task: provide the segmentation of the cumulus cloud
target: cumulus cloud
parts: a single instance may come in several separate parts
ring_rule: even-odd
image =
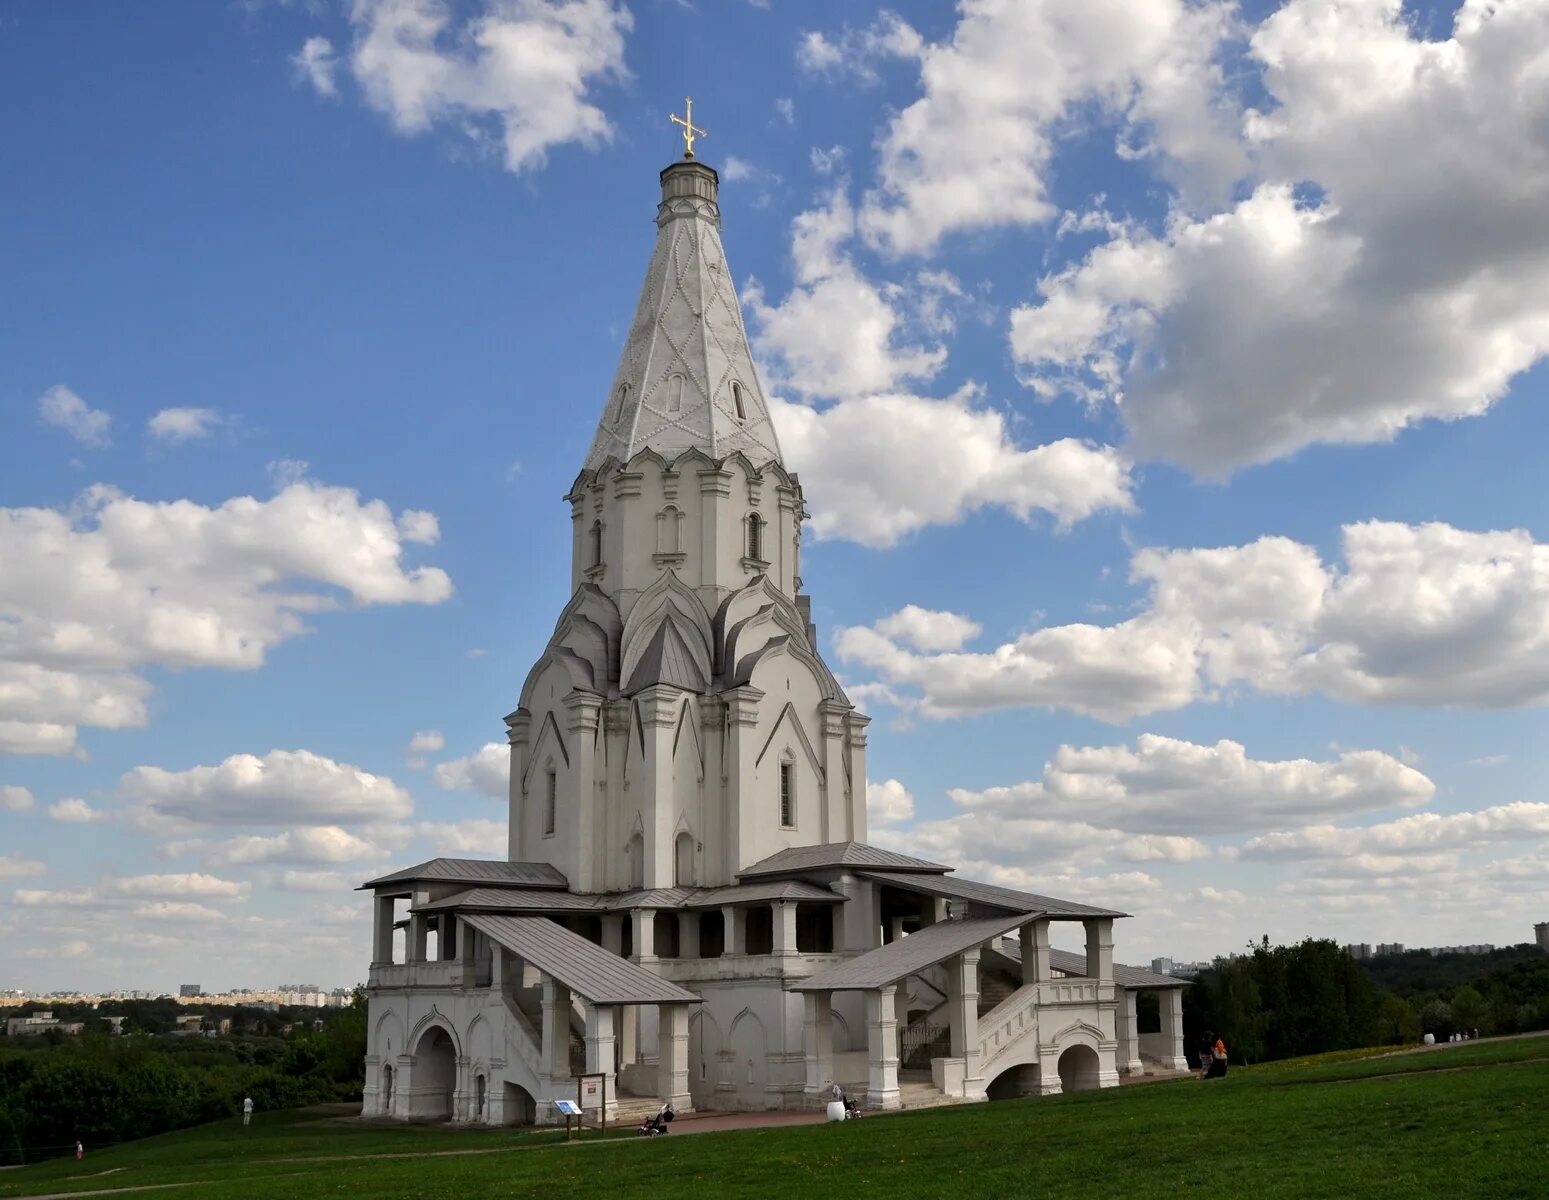
[[[198,902],[244,902],[251,893],[251,884],[200,873],[106,877],[93,886],[51,890],[18,888],[12,899],[19,907],[46,909],[64,908],[93,910],[124,909],[138,916],[160,919],[185,919],[191,917],[219,917],[223,915]]]
[[[434,777],[438,785],[448,790],[459,789],[474,790],[495,799],[506,799],[509,791],[510,748],[505,743],[488,742],[472,755],[450,760],[435,766]]]
[[[1353,859],[1364,855],[1385,856],[1460,851],[1498,844],[1518,844],[1521,840],[1549,837],[1549,803],[1518,802],[1470,812],[1446,814],[1422,813],[1371,826],[1351,827],[1322,824],[1292,831],[1270,833],[1249,840],[1241,849],[1242,857],[1274,859]]]
[[[839,630],[835,645],[844,661],[871,669],[906,705],[929,717],[944,717],[1018,706],[1062,708],[1115,722],[1212,698],[1238,687],[1278,694],[1319,692],[1348,701],[1490,708],[1549,703],[1549,548],[1524,531],[1469,532],[1438,523],[1419,525],[1372,521],[1343,527],[1344,569],[1323,563],[1315,548],[1271,536],[1237,548],[1140,550],[1132,559],[1131,576],[1149,588],[1149,602],[1138,615],[1113,625],[1071,624],[1034,629],[989,651],[953,650],[932,653],[904,644],[888,622]]]
[[[398,820],[412,813],[410,794],[389,779],[305,750],[275,750],[262,757],[249,754],[232,755],[219,764],[172,772],[156,766],[140,766],[122,775],[120,790],[137,803],[130,816],[139,827],[155,832],[177,833],[224,825],[298,825],[365,824]],[[322,846],[351,847],[355,842],[314,830],[285,839],[253,839],[263,845],[299,854],[304,846],[316,855]]]
[[[913,819],[915,812],[914,797],[897,778],[879,782],[867,781],[867,810],[868,822],[871,827],[898,825]]]
[[[1211,478],[1315,444],[1381,442],[1423,419],[1458,419],[1488,410],[1517,376],[1549,353],[1549,300],[1541,284],[1549,264],[1549,162],[1542,133],[1549,97],[1540,51],[1549,37],[1549,10],[1541,4],[1467,1],[1458,8],[1450,38],[1427,41],[1398,0],[1291,0],[1258,26],[1249,49],[1270,103],[1242,121],[1255,169],[1250,193],[1230,207],[1196,216],[1175,211],[1162,231],[1124,225],[1080,262],[1040,281],[1041,299],[1012,316],[1012,351],[1035,388],[1117,399],[1137,456],[1165,458]]]
[[[190,501],[144,502],[98,484],[69,508],[0,508],[0,688],[0,751],[62,755],[74,749],[78,725],[121,729],[145,724],[149,684],[136,671],[149,665],[251,669],[261,666],[268,648],[308,631],[306,617],[345,606],[441,602],[452,594],[449,576],[436,567],[405,567],[404,542],[434,540],[434,516],[407,511],[397,519],[382,501],[363,501],[350,490],[298,479],[267,500],[239,496],[213,509]]]
[[[111,418],[107,412],[92,409],[81,397],[64,385],[55,385],[43,393],[38,402],[39,414],[46,423],[62,430],[84,446],[95,448],[104,447],[110,443],[109,430]]]
[[[234,838],[202,848],[206,862],[217,865],[272,863],[295,864],[321,864],[359,862],[383,857],[386,851],[373,841],[353,834],[337,825],[321,825],[297,828],[274,836],[249,835]]]
[[[347,894],[362,881],[339,872],[287,870],[274,877],[272,885],[282,891],[318,894]]]
[[[400,134],[421,134],[438,125],[458,130],[481,147],[498,147],[508,169],[518,172],[542,167],[550,148],[575,141],[593,147],[612,138],[613,126],[590,97],[595,84],[627,78],[624,60],[625,37],[634,22],[627,8],[610,0],[485,0],[468,20],[458,20],[445,0],[354,0],[350,17],[355,31],[348,64],[370,105],[387,116]]]
[[[959,650],[968,641],[982,633],[982,626],[966,617],[950,612],[928,610],[909,604],[905,608],[878,622],[875,627],[877,632],[890,640],[906,642],[921,651],[936,652]]]
[[[948,40],[928,45],[893,33],[891,44],[920,59],[921,97],[894,117],[881,140],[880,187],[866,199],[859,222],[869,240],[898,254],[928,251],[947,233],[1044,222],[1057,212],[1048,195],[1048,172],[1058,136],[1083,106],[1096,105],[1121,127],[1116,150],[1123,158],[1152,158],[1191,194],[1220,194],[1243,172],[1246,156],[1237,135],[1235,107],[1225,94],[1218,50],[1234,29],[1234,4],[1168,0],[1087,0],[1077,5],[1048,0],[1011,4],[981,0],[962,0],[959,20]],[[808,69],[834,72],[859,54],[845,54],[845,42],[809,38],[802,43]]]
[[[1068,438],[1026,449],[1013,442],[1001,412],[973,405],[971,393],[963,392],[942,401],[898,393],[857,397],[821,410],[771,399],[771,417],[779,428],[787,462],[799,471],[815,516],[810,526],[816,536],[842,538],[883,548],[928,525],[952,523],[984,507],[1002,507],[1025,521],[1042,512],[1064,527],[1104,510],[1128,511],[1132,506],[1129,466],[1113,448]],[[856,445],[867,445],[868,454],[856,457]]]
[[[445,739],[442,733],[436,730],[416,731],[407,746],[408,752],[412,754],[422,754],[439,752],[445,747]]]
[[[297,79],[308,84],[320,95],[332,97],[338,94],[336,76],[339,64],[331,41],[327,37],[314,36],[308,38],[291,60]]]
[[[41,861],[28,858],[18,853],[0,855],[0,883],[40,876],[46,873],[48,867]]]
[[[1132,746],[1080,747],[1060,745],[1037,780],[983,790],[955,789],[948,794],[963,809],[1003,816],[1027,815],[1085,821],[1130,832],[1205,835],[1268,829],[1275,825],[1394,808],[1414,808],[1429,802],[1437,790],[1430,779],[1392,756],[1375,750],[1347,750],[1334,761],[1317,762],[1305,759],[1266,761],[1249,758],[1243,745],[1224,739],[1211,746],[1145,733]]]
[[[147,424],[147,431],[150,436],[162,442],[174,445],[209,438],[222,422],[222,416],[213,409],[200,407],[175,407],[159,411],[150,418]]]
[[[506,821],[482,818],[470,818],[452,822],[419,822],[415,832],[432,843],[436,853],[448,855],[469,855],[484,857],[505,854],[508,844],[508,826]]]
[[[30,790],[19,785],[0,785],[0,809],[11,811],[26,811],[32,809],[36,800]]]
[[[837,79],[854,79],[867,84],[878,83],[877,65],[881,60],[918,58],[924,50],[924,39],[895,13],[884,11],[869,25],[858,28],[846,26],[837,37],[831,38],[820,31],[805,31],[798,40],[796,54],[797,66],[803,73]]]
[[[49,817],[56,821],[75,824],[95,823],[106,819],[106,814],[95,809],[84,800],[79,798],[66,798],[48,806],[47,812]]]

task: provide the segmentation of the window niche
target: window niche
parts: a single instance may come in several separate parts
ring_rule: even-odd
[[[685,514],[674,505],[669,504],[657,513],[656,550],[652,557],[658,567],[681,566],[687,557],[683,549],[683,536],[682,531]]]
[[[788,749],[782,756],[778,765],[778,811],[780,827],[784,829],[795,829],[797,820],[797,800],[796,777],[794,757]]]

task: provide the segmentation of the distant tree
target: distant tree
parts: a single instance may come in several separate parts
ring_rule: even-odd
[[[1475,1028],[1488,1033],[1487,1008],[1483,997],[1477,989],[1470,985],[1463,985],[1453,990],[1450,998],[1449,1005],[1455,1026],[1458,1030],[1471,1033]]]
[[[1391,1044],[1408,1044],[1418,1042],[1422,1034],[1420,1015],[1413,1004],[1391,993],[1384,993],[1378,1004],[1377,1023],[1380,1042]]]
[[[1456,1028],[1451,1007],[1447,1002],[1439,998],[1433,998],[1422,1007],[1420,1015],[1423,1032],[1432,1034],[1439,1040],[1445,1040]]]

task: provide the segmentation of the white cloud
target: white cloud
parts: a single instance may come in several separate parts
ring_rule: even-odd
[[[47,872],[46,864],[41,861],[27,858],[18,853],[0,855],[0,882],[8,882],[20,879],[37,877]]]
[[[397,519],[382,501],[361,502],[355,491],[304,481],[293,482],[268,500],[238,497],[212,509],[190,501],[141,502],[102,485],[91,488],[70,509],[0,508],[0,684],[0,749],[23,753],[66,753],[74,748],[77,725],[122,728],[145,724],[148,684],[135,670],[150,665],[252,669],[260,666],[269,647],[308,631],[305,617],[344,605],[439,603],[451,595],[451,581],[438,567],[404,568],[404,541],[431,541],[434,517],[409,511]]]
[[[366,824],[406,818],[413,810],[410,795],[391,780],[307,751],[274,750],[261,758],[250,754],[232,755],[216,766],[200,766],[177,772],[144,765],[123,774],[120,789],[140,804],[131,816],[139,826],[153,831],[178,832],[223,825],[289,825]],[[313,833],[295,837],[329,837]]]
[[[924,48],[924,42],[918,32],[891,11],[884,11],[868,26],[857,28],[846,27],[835,41],[818,31],[805,31],[798,40],[796,54],[797,67],[804,73],[832,78],[852,78],[871,85],[878,81],[876,65],[880,60],[919,58]]]
[[[912,820],[915,813],[914,797],[898,779],[889,779],[879,783],[867,780],[867,810],[868,822],[871,827],[896,825]]]
[[[450,855],[469,854],[482,857],[494,855],[503,856],[508,848],[508,826],[505,820],[470,818],[452,822],[419,822],[415,831],[433,844],[436,853]]]
[[[1549,838],[1549,803],[1518,802],[1470,812],[1448,814],[1422,813],[1367,827],[1349,827],[1324,824],[1293,831],[1269,833],[1252,839],[1240,849],[1245,858],[1289,859],[1350,859],[1365,855],[1403,855],[1459,851],[1499,844],[1519,844],[1524,839]]]
[[[866,278],[842,247],[855,234],[855,216],[842,184],[830,193],[825,206],[798,214],[791,227],[795,285],[779,305],[769,306],[758,280],[750,280],[741,297],[756,322],[753,345],[778,381],[807,396],[846,397],[887,390],[907,380],[929,380],[946,361],[946,348],[907,342],[910,298],[900,285],[880,285]]]
[[[407,751],[412,754],[422,754],[439,752],[445,747],[445,739],[442,733],[436,730],[416,731],[407,747]]]
[[[775,100],[775,107],[777,113],[786,125],[793,125],[795,118],[795,105],[793,99],[786,97],[782,97]]]
[[[441,763],[435,768],[434,776],[438,785],[446,789],[469,789],[497,799],[507,799],[509,787],[510,749],[505,743],[491,742],[483,745],[475,754]]]
[[[38,402],[40,416],[47,423],[66,432],[83,446],[98,448],[110,444],[109,431],[111,416],[104,411],[91,409],[81,397],[64,385],[55,385],[43,393]]]
[[[350,17],[356,31],[349,64],[369,103],[390,118],[396,131],[418,135],[440,124],[459,130],[480,144],[497,139],[507,168],[516,172],[541,167],[550,148],[574,141],[593,147],[612,138],[613,126],[588,96],[596,82],[625,79],[624,40],[634,21],[627,9],[608,0],[485,0],[478,14],[458,25],[444,0],[355,0]]]
[[[95,823],[106,819],[106,814],[91,807],[85,800],[78,798],[66,798],[48,806],[48,816],[55,821],[76,824]]]
[[[934,652],[959,650],[968,641],[980,635],[982,627],[971,619],[951,612],[928,610],[908,604],[905,608],[878,622],[875,627],[878,633],[892,640],[907,642],[920,651]]]
[[[1041,281],[1042,300],[1012,316],[1012,349],[1031,382],[1045,393],[1061,387],[1117,400],[1137,456],[1165,458],[1211,478],[1315,444],[1385,442],[1416,422],[1479,415],[1504,394],[1513,379],[1549,353],[1549,167],[1540,134],[1548,93],[1541,55],[1549,33],[1549,10],[1539,3],[1463,2],[1449,40],[1426,41],[1398,0],[1290,0],[1256,29],[1249,50],[1271,104],[1246,114],[1242,130],[1256,167],[1251,193],[1228,209],[1196,217],[1175,212],[1161,233],[1123,226],[1079,264]]]
[[[338,95],[336,76],[339,63],[330,40],[319,35],[308,38],[291,60],[297,79],[310,85],[318,94],[331,97]]]
[[[1266,761],[1249,758],[1243,745],[1225,739],[1210,746],[1144,733],[1133,746],[1058,747],[1038,780],[984,790],[952,789],[951,798],[964,809],[1009,817],[1021,815],[1084,821],[1129,832],[1209,836],[1392,808],[1417,807],[1432,800],[1437,789],[1429,778],[1387,754],[1373,750],[1348,750],[1332,763],[1302,759]]]
[[[887,623],[839,630],[835,641],[842,660],[872,669],[905,703],[927,716],[942,717],[1016,706],[1063,708],[1116,722],[1218,696],[1236,686],[1285,695],[1317,691],[1347,701],[1493,708],[1549,703],[1549,550],[1523,531],[1469,532],[1441,524],[1413,525],[1373,521],[1343,529],[1345,568],[1325,566],[1314,549],[1278,536],[1227,549],[1141,550],[1132,558],[1132,579],[1149,585],[1149,604],[1136,616],[1111,626],[1074,624],[1034,629],[988,652],[921,653],[882,631]]]
[[[19,785],[0,785],[0,809],[17,812],[30,810],[35,805],[35,799],[30,790]]]
[[[214,409],[198,407],[176,407],[159,411],[150,418],[147,424],[148,434],[158,440],[174,445],[209,438],[224,419]]]
[[[1234,29],[1234,5],[1180,0],[1088,0],[1076,5],[1049,0],[1009,4],[982,0],[962,0],[960,19],[949,41],[913,48],[920,59],[921,98],[894,117],[881,141],[880,188],[866,199],[860,224],[870,240],[897,253],[928,252],[945,233],[1044,222],[1056,213],[1048,196],[1047,175],[1059,133],[1079,117],[1082,106],[1094,104],[1121,127],[1116,151],[1124,158],[1156,158],[1164,172],[1204,196],[1224,191],[1244,169],[1245,155],[1235,132],[1235,109],[1222,98],[1223,82],[1217,51]],[[807,50],[812,68],[833,72],[845,60],[843,45],[820,39]]]
[[[374,842],[351,833],[334,824],[296,828],[275,836],[247,835],[228,840],[203,849],[206,862],[220,865],[265,863],[322,864],[357,862],[381,858],[387,852]]]
[[[182,901],[154,901],[134,906],[130,913],[136,919],[159,921],[222,921],[226,919],[225,913],[197,903]]]
[[[133,916],[161,919],[219,918],[221,914],[197,902],[242,902],[248,899],[252,885],[201,873],[183,873],[114,877],[104,878],[95,886],[53,890],[19,889],[13,894],[13,902],[20,907],[35,909],[84,909],[96,914],[127,909]]]
[[[273,880],[273,886],[283,891],[309,893],[346,895],[362,881],[339,872],[286,870]],[[359,916],[352,911],[352,917]]]
[[[770,400],[771,416],[779,428],[787,462],[800,472],[814,515],[811,527],[817,537],[840,537],[883,548],[928,525],[954,522],[983,507],[1002,506],[1023,521],[1042,511],[1062,527],[1106,509],[1129,511],[1131,480],[1126,462],[1111,448],[1068,438],[1024,450],[1011,439],[1001,412],[974,406],[968,393],[962,392],[943,401],[902,394],[871,395],[844,401],[822,410]],[[857,458],[855,446],[865,445],[869,452]]]

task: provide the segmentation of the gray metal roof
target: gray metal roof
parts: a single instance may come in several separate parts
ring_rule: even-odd
[[[870,868],[902,872],[922,872],[945,873],[950,867],[900,854],[859,842],[847,841],[807,846],[789,847],[751,865],[738,873],[740,880],[761,876],[798,874],[810,870],[839,867]]]
[[[1056,917],[1127,917],[1127,913],[1015,890],[957,877],[941,877],[917,874],[906,874],[883,870],[865,870],[858,873],[868,878],[888,883],[905,889],[972,902],[1022,913],[1041,913]]]
[[[606,894],[584,894],[561,891],[479,886],[414,907],[413,911],[471,910],[549,912],[557,911],[616,912],[645,908],[673,910],[688,909],[712,909],[727,905],[784,900],[811,902],[843,903],[846,898],[822,887],[800,880],[765,880],[753,884],[715,888],[658,888]]]
[[[1115,963],[1113,968],[1114,980],[1117,985],[1132,990],[1188,986],[1190,981],[1141,968]],[[1087,968],[1084,954],[1058,950],[1050,948],[1050,964],[1054,969],[1083,977]]]
[[[600,947],[544,917],[518,917],[488,914],[461,914],[461,921],[479,930],[526,962],[558,980],[593,1004],[699,1003],[701,998],[634,963]]]
[[[547,863],[528,863],[491,860],[438,858],[373,879],[355,890],[364,890],[399,882],[440,882],[478,884],[485,883],[514,885],[532,888],[566,888],[569,882],[558,869]]]
[[[526,911],[542,912],[559,911],[593,911],[597,906],[595,897],[557,890],[512,889],[486,886],[468,889],[435,901],[413,906],[413,912],[431,912],[451,909],[462,910]]]
[[[957,919],[941,921],[880,947],[820,971],[789,986],[793,991],[817,991],[871,989],[886,986],[982,943],[994,940],[1027,920],[1026,913],[1008,917]]]

